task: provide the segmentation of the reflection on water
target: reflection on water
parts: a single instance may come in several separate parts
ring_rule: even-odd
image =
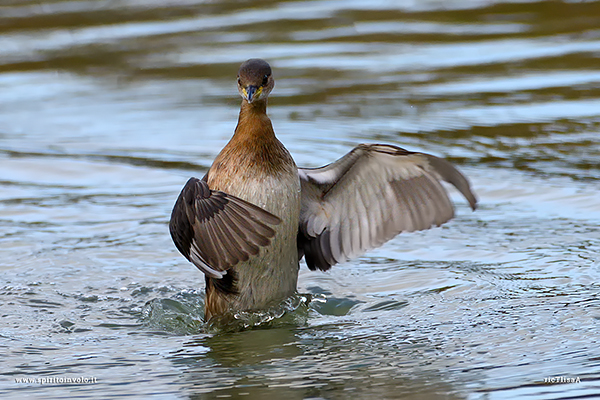
[[[599,392],[600,364],[597,353],[600,298],[600,185],[600,75],[598,71],[600,2],[408,1],[227,1],[123,2],[5,0],[0,7],[0,308],[0,346],[4,362],[0,390],[1,398],[131,397],[192,398],[437,398],[591,397]],[[299,296],[262,314],[240,316],[240,322],[258,329],[216,334],[202,325],[204,277],[178,255],[167,234],[168,214],[181,187],[190,175],[201,176],[234,130],[239,104],[234,77],[240,63],[250,57],[266,57],[274,68],[277,84],[269,102],[275,130],[301,166],[319,166],[334,160],[360,142],[386,142],[447,157],[469,176],[482,203],[476,214],[456,195],[457,220],[434,230],[403,235],[363,257],[320,274],[300,269]],[[16,383],[16,378],[95,376],[95,385]],[[550,376],[580,377],[580,384],[548,384],[543,381]]]

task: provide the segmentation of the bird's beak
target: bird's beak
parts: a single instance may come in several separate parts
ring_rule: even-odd
[[[262,92],[262,86],[258,87],[251,85],[244,90],[248,103],[252,103],[252,101],[259,97]]]

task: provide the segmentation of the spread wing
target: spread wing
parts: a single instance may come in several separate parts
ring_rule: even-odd
[[[400,233],[426,229],[443,224],[454,216],[454,208],[442,184],[442,180],[452,184],[464,195],[474,211],[477,201],[466,178],[447,161],[428,154],[410,152],[398,147],[389,145],[369,145],[361,144],[337,161],[321,168],[299,170],[302,187],[302,205],[298,239],[299,257],[305,256],[310,269],[328,270],[334,264],[348,260],[382,244]]]
[[[220,191],[210,190],[206,181],[195,178],[190,178],[179,195],[172,212],[169,228],[173,240],[178,250],[191,262],[209,277],[222,278],[229,269],[241,261],[247,261],[250,256],[258,254],[260,247],[268,245],[275,232],[269,225],[276,225],[281,222],[278,217],[244,200]]]

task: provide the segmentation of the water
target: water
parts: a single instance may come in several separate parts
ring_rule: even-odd
[[[266,398],[402,398],[537,399],[589,397],[600,393],[599,325],[600,321],[600,83],[600,2],[405,1],[217,2],[56,1],[4,0],[0,8],[0,153],[0,398]],[[238,64],[250,57],[266,57],[274,68],[276,81],[269,112],[278,135],[301,166],[319,166],[335,160],[360,142],[383,142],[447,157],[470,178],[481,204],[474,214],[456,192],[457,217],[445,226],[430,231],[402,235],[369,254],[321,274],[301,268],[298,296],[259,315],[242,315],[240,325],[260,325],[258,329],[216,333],[202,324],[203,276],[177,253],[168,235],[167,222],[175,199],[189,175],[202,176],[233,131],[240,102],[234,82]],[[558,375],[577,383],[545,383]],[[65,378],[88,378],[88,383],[65,384]],[[47,383],[17,383],[22,379],[38,379]]]

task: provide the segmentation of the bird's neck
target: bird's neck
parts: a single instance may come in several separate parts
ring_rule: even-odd
[[[266,112],[267,103],[266,100],[249,103],[243,99],[240,111],[238,122],[232,142],[252,140],[275,140],[275,135],[271,122]]]
[[[266,176],[276,176],[284,173],[297,174],[296,166],[291,156],[280,141],[276,138],[271,122],[266,113],[266,101],[249,104],[244,100],[241,107],[238,123],[234,134],[229,142],[218,155],[210,169],[208,179],[210,188],[226,191],[240,183],[235,179],[249,180],[253,178],[260,179]]]

